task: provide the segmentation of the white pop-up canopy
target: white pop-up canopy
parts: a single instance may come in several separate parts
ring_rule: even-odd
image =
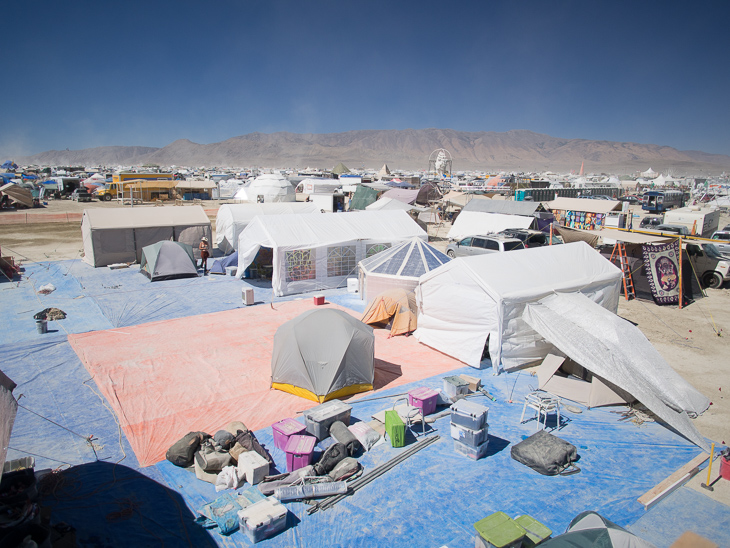
[[[417,236],[427,242],[427,233],[404,211],[394,210],[390,211],[369,211],[312,215],[272,215],[255,217],[239,236],[237,273],[239,278],[254,260],[261,247],[271,248],[273,252],[272,288],[277,296],[343,286],[348,277],[357,277],[357,262],[395,244]]]
[[[516,368],[542,359],[555,348],[527,324],[521,316],[526,306],[556,292],[579,292],[615,314],[617,309],[622,277],[620,270],[584,242],[557,245],[455,259],[421,276],[416,294],[419,305],[418,329],[413,333],[419,341],[458,359],[473,367],[479,367],[487,340],[494,370]]]
[[[535,218],[523,216],[463,210],[458,216],[448,234],[448,239],[459,240],[469,236],[482,235],[499,232],[506,229],[522,229],[529,228]]]
[[[283,202],[267,203],[258,203],[224,204],[219,207],[216,219],[216,245],[224,254],[229,254],[236,250],[238,245],[238,237],[245,227],[258,215],[309,214],[315,213],[319,214],[321,210],[312,202]]]

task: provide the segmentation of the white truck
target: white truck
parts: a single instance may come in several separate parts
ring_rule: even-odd
[[[697,241],[695,242],[686,242],[685,247],[688,256],[701,283],[705,287],[716,288],[720,288],[725,282],[730,281],[730,261],[722,256],[714,244]]]
[[[666,224],[686,226],[691,235],[694,229],[694,235],[705,237],[710,237],[714,232],[718,230],[721,212],[717,209],[703,208],[695,206],[690,206],[667,211],[662,222]]]

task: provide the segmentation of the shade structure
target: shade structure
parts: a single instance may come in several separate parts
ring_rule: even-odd
[[[179,242],[165,240],[145,247],[142,251],[142,258],[140,264],[140,272],[146,275],[152,281],[181,278],[198,276],[192,246]]]
[[[342,311],[334,309],[316,309],[304,313],[280,326],[275,333],[272,360],[272,387],[287,392],[318,402],[322,402],[373,389],[374,371],[374,329]]]
[[[377,295],[371,302],[363,314],[361,321],[369,325],[391,326],[391,336],[409,333],[415,330],[417,326],[417,308],[415,294],[401,289],[392,289]]]
[[[10,438],[17,411],[18,404],[12,392],[17,385],[0,370],[0,477],[2,477],[4,463],[5,463]]]

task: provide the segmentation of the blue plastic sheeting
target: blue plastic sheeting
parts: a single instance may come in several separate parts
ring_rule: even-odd
[[[661,548],[667,547],[687,530],[692,531],[704,537],[712,540],[720,546],[730,546],[730,513],[727,506],[715,501],[709,497],[688,487],[682,487],[643,516],[626,529]]]
[[[226,538],[194,528],[191,523],[197,509],[218,497],[213,486],[165,462],[141,470],[127,442],[84,367],[66,341],[65,333],[137,323],[239,307],[242,281],[225,277],[150,283],[136,269],[109,271],[70,261],[26,266],[30,281],[0,284],[0,300],[4,310],[0,346],[4,372],[19,385],[13,392],[21,405],[11,438],[8,460],[34,454],[37,470],[69,463],[75,466],[52,482],[42,503],[53,505],[52,522],[64,521],[76,527],[80,545],[191,545],[250,546],[240,531]],[[454,452],[447,416],[431,425],[442,438],[331,509],[309,516],[303,503],[286,503],[291,512],[288,529],[260,546],[461,546],[473,544],[473,523],[495,511],[530,515],[558,533],[564,531],[572,517],[588,508],[662,546],[670,544],[683,529],[695,529],[721,546],[729,546],[728,507],[682,488],[646,512],[636,499],[699,453],[697,447],[658,424],[633,425],[605,407],[574,414],[564,409],[558,436],[578,446],[581,474],[565,477],[544,477],[511,459],[509,446],[536,432],[536,420],[519,423],[524,397],[538,381],[527,373],[492,375],[492,371],[465,368],[454,371],[482,378],[485,388],[498,399],[494,403],[481,396],[473,399],[490,407],[488,456],[476,462]],[[372,413],[392,407],[396,395],[416,386],[442,387],[441,376],[385,392],[395,397],[368,401],[351,400],[354,420],[370,420]],[[68,319],[50,323],[66,326],[64,330],[44,335],[36,334],[32,314],[52,305],[72,313]],[[367,472],[402,451],[385,443],[359,458]],[[366,305],[358,295],[339,290],[325,292],[328,301],[362,311]],[[255,433],[270,451],[280,471],[286,469],[284,452],[274,448],[271,427]],[[252,279],[257,301],[271,301],[271,284]],[[50,281],[59,289],[47,296],[36,295],[35,289]],[[547,427],[558,426],[552,414]],[[408,446],[417,440],[409,434]]]

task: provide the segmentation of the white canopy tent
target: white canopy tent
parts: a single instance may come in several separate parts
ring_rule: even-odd
[[[478,211],[467,211],[463,210],[458,216],[448,234],[448,239],[459,240],[469,236],[482,235],[492,233],[496,233],[506,229],[522,229],[529,228],[535,218],[515,215],[509,215],[494,213],[489,213]]]
[[[357,277],[357,262],[395,244],[417,236],[427,242],[427,235],[405,211],[364,211],[359,212],[312,215],[276,215],[258,216],[240,233],[238,247],[238,272],[239,278],[253,261],[261,247],[271,248],[273,253],[272,289],[277,296],[343,286],[348,277]]]
[[[569,244],[557,245],[455,259],[421,276],[416,295],[419,305],[418,328],[414,334],[419,341],[460,360],[473,367],[479,367],[487,339],[494,372],[512,369],[543,359],[554,347],[530,327],[521,317],[526,305],[557,292],[581,292],[596,303],[613,312],[617,310],[622,278],[621,271],[583,241]]]
[[[248,224],[258,215],[310,214],[317,213],[318,215],[321,211],[314,203],[306,202],[289,202],[265,203],[222,204],[219,208],[216,218],[216,245],[224,254],[229,254],[237,249],[239,236]]]
[[[704,450],[708,450],[708,443],[692,424],[689,417],[699,415],[709,408],[710,401],[673,370],[646,338],[634,325],[598,305],[585,296],[578,293],[555,293],[536,302],[526,303],[522,317],[527,324],[565,355],[570,357],[590,371],[632,395],[666,423]]]

